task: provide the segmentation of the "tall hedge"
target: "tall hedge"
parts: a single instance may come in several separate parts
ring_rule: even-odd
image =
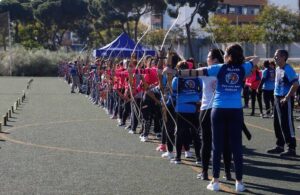
[[[19,46],[14,48],[10,51],[4,52],[0,52],[0,75],[5,76],[10,75],[10,67],[13,76],[57,76],[58,68],[58,64],[62,61],[67,61],[75,59],[77,54],[73,52],[66,52],[62,50],[54,52],[47,50],[43,49],[33,50],[27,50],[24,48]]]

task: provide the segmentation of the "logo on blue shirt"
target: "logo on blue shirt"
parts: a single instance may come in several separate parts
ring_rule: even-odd
[[[225,79],[227,84],[237,84],[239,80],[239,75],[237,73],[233,72],[230,72],[225,75]]]
[[[185,88],[188,89],[195,89],[196,84],[194,80],[186,80],[184,86],[185,84]]]

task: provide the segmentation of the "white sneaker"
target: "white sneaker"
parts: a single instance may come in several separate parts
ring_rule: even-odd
[[[192,153],[189,151],[185,151],[185,158],[192,158]]]
[[[207,185],[207,189],[213,191],[219,191],[220,189],[220,187],[219,182],[215,182],[212,181]]]
[[[110,118],[111,119],[117,119],[117,116],[112,115]]]
[[[148,137],[146,136],[145,136],[141,138],[141,142],[147,142],[148,141]]]
[[[246,188],[245,187],[243,183],[241,182],[236,182],[235,187],[236,192],[241,192],[245,191]]]
[[[130,134],[135,134],[135,132],[131,130],[127,132]]]
[[[143,134],[140,134],[139,138],[141,139],[145,136]]]
[[[168,158],[170,160],[174,158],[174,154],[171,152],[166,152],[161,155],[162,158]]]
[[[180,160],[172,159],[171,159],[170,163],[173,164],[177,164],[175,165],[181,164],[181,161]]]

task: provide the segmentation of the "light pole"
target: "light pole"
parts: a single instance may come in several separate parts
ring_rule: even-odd
[[[9,67],[9,73],[11,77],[12,75],[12,48],[11,33],[11,23],[10,16],[10,12],[8,12],[8,24],[9,40],[9,64],[10,62]]]

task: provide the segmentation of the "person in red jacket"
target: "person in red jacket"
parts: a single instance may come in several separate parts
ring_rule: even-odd
[[[263,117],[262,102],[262,94],[261,92],[257,93],[257,90],[261,81],[262,75],[262,74],[257,65],[254,65],[252,72],[250,76],[246,78],[246,85],[249,86],[251,99],[251,105],[252,109],[251,116],[254,116],[255,114],[255,104],[256,98],[257,98],[260,111],[260,116]]]

